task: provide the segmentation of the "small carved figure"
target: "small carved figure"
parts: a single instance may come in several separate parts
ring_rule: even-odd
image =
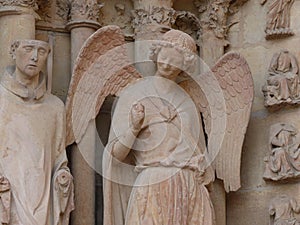
[[[296,213],[300,213],[300,207],[297,203],[295,199],[290,197],[286,195],[281,195],[273,198],[269,207],[270,221],[270,225],[300,225],[300,221],[297,220],[294,215]]]
[[[12,43],[11,54],[17,65],[8,67],[0,83],[0,175],[0,194],[2,206],[2,215],[1,219],[3,224],[18,225],[39,225],[43,224],[60,225],[68,225],[69,214],[73,209],[73,190],[72,177],[67,166],[67,159],[65,149],[65,121],[64,104],[55,96],[46,92],[46,81],[45,76],[41,71],[47,59],[50,48],[47,42],[35,40],[19,40]]]
[[[294,2],[294,0],[273,0],[273,1],[270,5],[267,14],[267,19],[265,33],[266,31],[266,38],[269,39],[277,37],[281,37],[294,35],[293,31],[290,28],[290,11],[292,6]],[[263,0],[260,4],[264,4],[267,0]]]
[[[143,78],[133,67],[127,56],[124,46],[124,37],[119,28],[114,26],[108,26],[100,29],[89,38],[79,55],[70,86],[67,103],[67,118],[71,133],[68,136],[68,143],[75,141],[80,146],[86,135],[87,127],[96,116],[106,96],[115,95],[120,97],[114,111],[108,143],[103,153],[104,199],[104,225],[161,224],[179,225],[184,224],[196,224],[215,225],[214,212],[206,185],[214,180],[214,174],[223,180],[226,191],[237,190],[240,186],[240,163],[241,149],[251,110],[253,95],[253,82],[247,62],[238,53],[230,53],[221,58],[210,72],[179,82],[178,77],[185,78],[191,76],[197,64],[196,44],[192,37],[182,31],[170,30],[163,35],[162,40],[154,43],[151,55],[157,66],[156,75]],[[109,37],[110,43],[102,43],[97,40],[102,37]],[[202,127],[199,111],[202,112],[205,127]],[[204,135],[204,128],[208,136],[208,147]],[[239,123],[235,122],[237,117],[240,118]]]
[[[128,33],[132,33],[131,20],[131,15],[128,13],[126,13],[126,9],[124,4],[122,3],[118,3],[116,4],[115,5],[116,15],[112,18],[111,22],[114,24],[118,25],[124,32]]]
[[[264,175],[264,179],[279,180],[283,180],[289,178],[295,178],[300,177],[300,141],[298,131],[294,126],[287,124],[278,123],[271,126],[270,133],[270,143],[269,141],[270,155],[265,158],[266,167]]]
[[[300,97],[299,74],[299,69],[298,65],[297,60],[288,50],[283,50],[278,53],[274,54],[269,67],[268,72],[268,76],[266,85],[264,85],[263,89],[265,100],[265,105],[270,106],[277,105],[282,103],[291,104],[300,104]]]

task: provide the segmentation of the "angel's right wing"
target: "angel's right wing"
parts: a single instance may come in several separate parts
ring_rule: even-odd
[[[141,76],[134,67],[128,55],[128,50],[121,29],[116,26],[111,25],[102,28],[97,31],[90,37],[88,39],[80,51],[75,63],[71,82],[68,93],[66,105],[67,134],[66,141],[66,145],[71,145],[75,140],[78,144],[84,135],[90,121],[96,117],[105,99],[109,95],[116,95],[126,86]]]

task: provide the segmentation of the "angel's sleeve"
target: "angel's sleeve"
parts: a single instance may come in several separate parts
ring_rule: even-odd
[[[131,187],[135,180],[136,176],[131,166],[128,166],[127,161],[130,161],[132,155],[129,153],[123,163],[112,155],[112,153],[116,147],[116,146],[119,141],[113,129],[111,127],[108,143],[104,150],[103,157],[102,169],[103,173],[103,193],[105,205],[104,206],[104,219],[103,224],[108,225],[125,224],[125,217],[128,203],[131,192]]]

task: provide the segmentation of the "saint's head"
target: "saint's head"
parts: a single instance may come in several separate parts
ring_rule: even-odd
[[[21,77],[24,79],[30,80],[36,78],[39,74],[45,64],[47,60],[48,55],[50,51],[50,47],[48,43],[43,41],[35,40],[17,40],[12,44],[11,49],[11,53],[12,57],[15,61],[16,65],[16,70],[15,72],[17,77]]]

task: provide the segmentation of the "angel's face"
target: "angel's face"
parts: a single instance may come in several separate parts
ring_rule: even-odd
[[[157,61],[157,75],[171,80],[175,80],[178,75],[182,70],[181,69],[183,66],[183,56],[180,52],[173,48],[167,47],[163,47],[158,54]]]

